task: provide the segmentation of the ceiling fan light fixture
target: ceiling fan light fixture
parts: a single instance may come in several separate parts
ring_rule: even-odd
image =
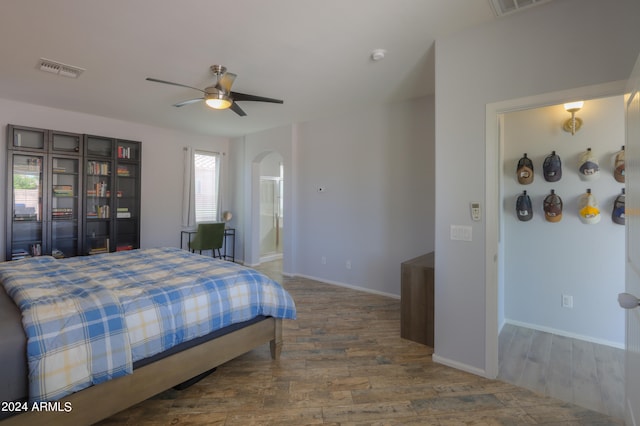
[[[233,102],[231,98],[224,93],[220,91],[216,91],[211,93],[207,93],[205,100],[205,103],[210,107],[214,109],[221,110],[230,108]]]

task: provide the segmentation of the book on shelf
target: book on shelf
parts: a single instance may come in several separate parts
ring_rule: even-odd
[[[55,219],[72,219],[73,217],[73,208],[52,208],[52,218]]]
[[[53,185],[53,192],[54,196],[72,196],[74,195],[73,186],[71,185]]]
[[[108,249],[103,247],[101,248],[93,248],[89,250],[89,254],[94,254],[107,253],[108,251]]]
[[[30,245],[29,246],[29,250],[31,255],[34,256],[41,256],[42,254],[42,248],[40,243],[35,243]]]
[[[21,213],[18,213],[14,214],[14,220],[17,221],[37,221],[38,219],[36,213],[27,213],[23,214]]]
[[[95,207],[94,205],[94,210],[86,212],[86,217],[89,219],[93,219],[97,218],[104,219],[108,219],[110,216],[110,206],[108,205],[96,205]]]
[[[29,257],[31,257],[31,254],[27,251],[23,249],[14,249],[16,250],[12,250],[12,260],[17,260]]]
[[[118,147],[118,154],[117,154],[119,159],[130,159],[131,157],[131,147],[119,146]]]
[[[121,243],[116,246],[116,251],[122,251],[133,250],[134,248],[132,244],[128,243]]]
[[[129,177],[131,176],[129,168],[128,168],[124,166],[118,166],[117,169],[117,175],[121,177]]]
[[[53,173],[66,173],[66,168],[62,167],[53,167],[52,170]]]
[[[110,175],[110,163],[106,162],[94,161],[88,161],[87,166],[87,175]]]
[[[116,217],[119,218],[131,218],[131,211],[130,213],[128,207],[118,207],[116,213]]]
[[[108,253],[109,251],[109,238],[105,238],[104,241],[104,245],[100,247],[91,247],[89,250],[89,254],[93,254]]]
[[[104,197],[108,194],[107,193],[108,184],[104,182],[96,182],[94,185],[93,191],[95,192],[95,196]]]

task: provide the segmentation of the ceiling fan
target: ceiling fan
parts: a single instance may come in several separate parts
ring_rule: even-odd
[[[210,107],[216,109],[230,109],[240,116],[247,116],[237,103],[241,101],[251,101],[283,104],[283,100],[270,98],[231,91],[231,87],[237,75],[227,72],[226,67],[219,65],[213,65],[209,68],[216,77],[216,84],[202,89],[178,83],[146,77],[146,80],[154,82],[189,88],[205,93],[203,97],[186,100],[172,106],[179,107],[198,102],[203,101]]]

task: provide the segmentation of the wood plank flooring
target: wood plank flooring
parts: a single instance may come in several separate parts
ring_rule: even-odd
[[[284,284],[297,302],[298,320],[284,322],[284,344],[281,359],[275,362],[270,359],[268,344],[219,367],[217,371],[200,382],[183,391],[169,390],[105,420],[99,425],[313,425],[524,425],[528,424],[563,425],[622,425],[620,420],[498,380],[489,380],[432,362],[432,348],[400,338],[400,300],[351,290],[306,279],[281,277],[277,262],[259,268]]]
[[[624,350],[508,324],[500,332],[500,365],[498,378],[522,387],[568,402],[592,409],[599,412],[620,418],[624,417]]]

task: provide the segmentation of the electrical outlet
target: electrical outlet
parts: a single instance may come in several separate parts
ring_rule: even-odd
[[[326,256],[322,256],[321,258],[321,262],[324,266],[325,264],[326,266],[327,262]]]
[[[352,260],[347,260],[345,265],[346,267],[346,269],[350,270],[352,266],[351,261]]]
[[[567,295],[563,294],[562,297],[562,307],[567,308],[573,308],[573,296],[571,295]]]

